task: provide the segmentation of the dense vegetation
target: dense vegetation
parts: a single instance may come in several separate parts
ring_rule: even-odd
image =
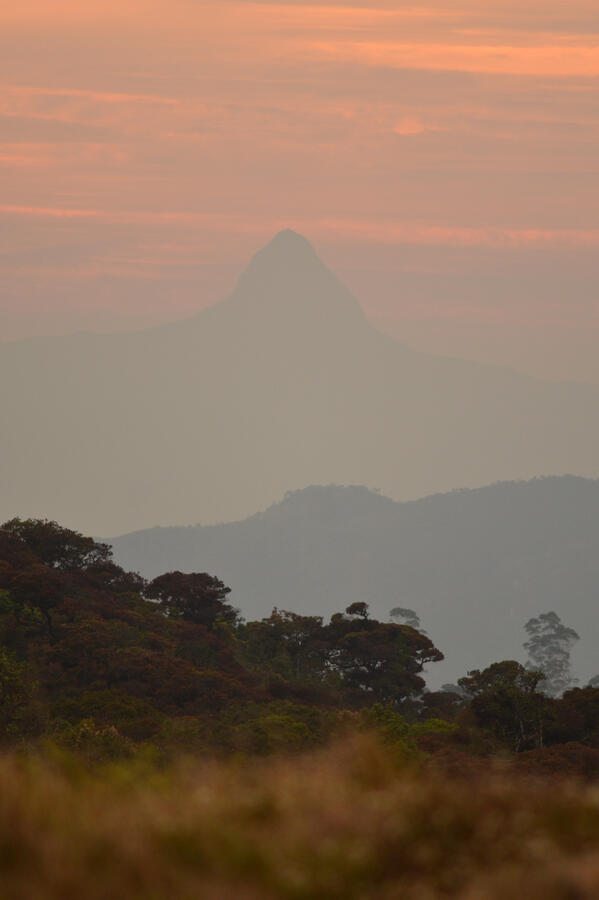
[[[433,756],[449,767],[467,768],[503,754],[521,768],[571,773],[589,777],[599,774],[599,687],[574,688],[557,697],[543,689],[543,672],[507,660],[464,675],[457,686],[439,692],[426,691],[423,667],[443,658],[441,653],[415,625],[371,620],[367,604],[355,602],[329,620],[277,610],[261,621],[244,622],[227,601],[228,587],[209,574],[170,572],[148,581],[113,564],[110,547],[48,521],[14,519],[0,529],[0,738],[5,746],[36,747],[48,741],[92,759],[104,760],[150,753],[159,760],[186,753],[209,755],[237,753],[254,754],[310,749],[350,730],[372,729],[413,756]],[[560,662],[562,682],[567,675],[561,654],[572,634],[547,615],[528,624],[531,646],[538,657]]]

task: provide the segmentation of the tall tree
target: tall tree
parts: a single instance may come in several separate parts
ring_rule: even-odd
[[[573,678],[571,672],[570,651],[579,639],[577,632],[563,624],[559,616],[554,612],[548,612],[529,620],[524,627],[529,637],[523,646],[528,652],[529,668],[543,672],[545,678],[543,689],[549,696],[558,697],[566,690],[576,684],[577,679]]]
[[[397,606],[391,609],[389,615],[393,619],[399,624],[403,624],[413,628],[424,633],[421,627],[421,623],[420,618],[414,610]]]

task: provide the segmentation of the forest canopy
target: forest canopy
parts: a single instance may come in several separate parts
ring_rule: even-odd
[[[167,572],[149,581],[114,564],[110,547],[50,521],[12,519],[0,527],[0,740],[7,746],[48,740],[98,759],[135,753],[144,746],[160,754],[293,751],[325,742],[348,726],[370,728],[414,751],[482,759],[503,751],[540,764],[550,748],[563,748],[550,765],[599,771],[599,688],[591,686],[556,692],[556,671],[563,680],[568,672],[564,650],[574,637],[552,614],[528,625],[530,656],[550,655],[550,690],[544,671],[512,661],[491,662],[485,670],[467,673],[457,684],[436,692],[426,689],[426,667],[443,658],[441,650],[418,627],[418,617],[411,610],[393,610],[390,622],[371,619],[367,603],[355,602],[326,620],[276,608],[260,621],[244,621],[228,601],[229,589],[215,574]],[[552,640],[561,655],[551,657]]]

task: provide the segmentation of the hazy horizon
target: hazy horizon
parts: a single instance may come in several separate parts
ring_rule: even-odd
[[[599,476],[599,389],[590,386],[540,381],[508,369],[419,353],[372,328],[356,298],[322,261],[306,238],[288,229],[280,233],[253,257],[230,296],[186,322],[125,334],[75,336],[4,344],[0,360],[0,378],[12,388],[1,401],[3,422],[2,518],[18,515],[52,518],[93,534],[116,533],[150,526],[228,521],[243,517],[276,501],[286,490],[333,482],[378,488],[396,499],[412,499],[432,493],[542,475]]]
[[[406,289],[406,273],[401,274],[402,282],[395,281],[392,270],[386,270],[384,263],[379,271],[352,269],[342,259],[339,274],[351,289],[355,281],[360,302],[369,321],[376,329],[419,352],[505,367],[547,381],[599,384],[599,366],[595,352],[597,336],[592,328],[576,335],[569,346],[568,329],[551,334],[514,331],[509,337],[502,329],[463,321],[456,328],[441,315],[422,322],[417,315],[407,318],[397,317],[383,305],[394,290]],[[143,285],[143,292],[156,308],[154,313],[126,316],[111,310],[106,301],[115,290],[118,294],[118,283],[109,275],[87,286],[88,298],[97,301],[98,307],[90,317],[75,308],[51,322],[39,315],[22,325],[3,321],[0,309],[0,326],[6,324],[0,341],[13,342],[46,337],[63,337],[82,333],[101,334],[131,333],[183,322],[218,304],[232,292],[248,260],[241,260],[228,266],[222,265],[210,285],[217,295],[211,301],[206,288],[194,309],[194,293],[202,282],[192,282],[186,285],[164,282]],[[447,279],[434,273],[424,273],[426,256],[432,252],[426,247],[417,252],[422,259],[421,281],[425,281],[426,302],[437,303],[447,300]],[[477,282],[479,297],[489,296],[489,284],[481,274]],[[498,304],[505,298],[491,281],[491,295]],[[365,261],[369,258],[368,248],[352,250],[354,264],[360,264],[359,250],[365,250]],[[382,247],[378,254],[389,255],[394,249]],[[516,284],[518,265],[510,276]],[[470,273],[468,291],[472,294],[472,277]],[[369,280],[376,286],[374,290],[365,283]],[[276,234],[292,229],[282,227]]]
[[[553,610],[582,637],[574,655],[575,674],[585,682],[595,675],[599,623],[596,612],[596,587],[599,577],[599,482],[570,477],[552,477],[524,482],[506,482],[471,490],[455,491],[401,504],[359,486],[313,486],[291,493],[267,510],[241,521],[213,526],[155,528],[110,538],[117,564],[151,579],[168,570],[217,572],[231,589],[231,602],[249,622],[269,616],[273,607],[325,618],[355,602],[368,602],[372,617],[386,621],[394,605],[413,610],[436,645],[443,648],[445,661],[430,668],[429,686],[457,680],[465,670],[485,666],[489,659],[512,658],[524,661],[524,623],[545,610]]]
[[[62,328],[24,334],[18,334],[0,339],[7,343],[34,341],[45,338],[66,338],[81,335],[116,336],[158,330],[165,326],[179,326],[197,319],[203,311],[216,307],[234,293],[248,264],[255,255],[275,241],[282,235],[293,234],[312,245],[306,236],[290,228],[282,228],[265,244],[259,247],[232,278],[231,284],[222,296],[195,310],[191,309],[176,318],[168,318],[155,321],[132,320],[126,324],[123,319],[113,320],[112,323],[97,321],[94,326],[88,322],[86,327],[75,326],[69,327],[69,321],[65,321]],[[375,329],[409,348],[425,354],[504,368],[545,381],[572,381],[576,383],[585,384],[585,380],[555,372],[552,376],[543,372],[526,370],[519,366],[516,358],[504,359],[496,359],[480,348],[478,353],[473,350],[472,354],[460,353],[458,348],[449,341],[446,345],[442,340],[435,340],[431,331],[427,347],[419,346],[418,337],[408,329],[406,334],[401,333],[402,329],[394,320],[381,316],[370,314],[362,302],[358,301],[367,320]]]

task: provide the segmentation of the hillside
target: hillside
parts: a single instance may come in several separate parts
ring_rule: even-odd
[[[529,617],[553,609],[582,636],[573,656],[579,674],[586,679],[597,674],[599,555],[599,481],[564,477],[509,483],[433,496],[413,502],[398,503],[360,487],[312,487],[288,495],[282,502],[244,521],[211,527],[157,528],[125,535],[111,541],[118,564],[151,577],[170,569],[212,571],[232,588],[232,601],[248,619],[269,615],[273,605],[303,613],[328,615],[354,601],[367,601],[378,618],[386,617],[393,606],[409,607],[418,613],[424,627],[447,658],[434,666],[433,684],[456,679],[468,669],[486,665],[491,660],[522,657],[523,626]]]
[[[363,484],[402,501],[463,486],[474,487],[501,480],[570,473],[593,477],[599,476],[599,389],[573,384],[545,383],[508,370],[417,353],[374,330],[356,300],[318,258],[308,241],[293,232],[283,232],[255,256],[230,297],[187,321],[136,333],[108,335],[83,334],[2,344],[0,348],[1,494],[0,518],[44,516],[85,532],[110,534],[149,526],[235,520],[267,507],[291,488],[330,483]]]

